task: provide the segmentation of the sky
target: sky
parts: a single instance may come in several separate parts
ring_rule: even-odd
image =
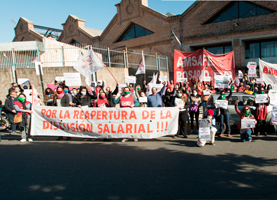
[[[46,26],[48,27],[62,29],[62,25],[70,14],[77,16],[78,18],[86,20],[85,27],[91,28],[99,30],[104,30],[113,17],[117,12],[115,4],[120,3],[120,0],[84,0],[80,1],[72,0],[49,0],[45,1],[31,0],[9,0],[1,2],[0,23],[1,28],[0,37],[0,42],[12,42],[15,35],[14,29],[20,17],[24,17],[31,21],[36,25]],[[181,14],[196,1],[164,0],[148,0],[149,7],[161,13],[165,14],[168,12],[175,14]]]

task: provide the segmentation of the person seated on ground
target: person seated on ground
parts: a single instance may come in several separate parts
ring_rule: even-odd
[[[122,92],[120,89],[119,92],[116,97],[116,98],[113,99],[114,104],[118,104],[119,103],[121,108],[128,108],[139,107],[140,104],[139,103],[136,98],[135,98],[130,94],[130,90],[129,87],[125,87],[124,90],[123,89],[124,93],[124,94],[125,95],[121,96],[121,92]],[[127,139],[123,139],[122,142],[126,142],[129,140]],[[134,141],[136,142],[139,140],[136,138],[134,138]]]
[[[209,122],[210,126],[210,139],[212,140],[208,141],[203,141],[199,139],[198,139],[197,144],[198,146],[203,147],[206,143],[207,142],[212,145],[216,145],[214,143],[215,139],[215,135],[217,131],[216,126],[216,120],[214,116],[214,111],[211,109],[210,108],[207,112],[207,117],[206,117]],[[199,138],[199,136],[197,137]]]
[[[241,120],[244,119],[253,119],[255,120],[255,124],[257,124],[257,122],[253,114],[251,114],[251,111],[249,106],[244,106],[244,107],[241,112],[238,107],[239,100],[237,100],[235,104],[235,109],[238,114],[240,117],[240,121],[238,125],[239,130],[240,128],[240,133],[241,141],[243,142],[247,141],[251,142],[252,140],[251,134],[254,133],[254,128],[241,129]]]

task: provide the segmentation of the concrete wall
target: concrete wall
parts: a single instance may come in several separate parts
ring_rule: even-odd
[[[0,80],[1,84],[0,84],[1,86],[0,99],[1,101],[2,99],[3,105],[6,98],[7,93],[8,95],[8,90],[11,86],[12,81],[13,83],[12,77],[12,73],[11,69],[0,69]]]

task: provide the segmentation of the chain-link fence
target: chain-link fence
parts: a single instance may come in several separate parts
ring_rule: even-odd
[[[140,52],[130,50],[124,51],[110,50],[109,48],[85,47],[81,48],[69,45],[59,46],[54,46],[46,47],[42,45],[38,45],[37,48],[29,49],[20,49],[0,50],[0,68],[4,69],[7,68],[12,68],[13,65],[16,68],[35,68],[35,62],[41,62],[43,67],[55,67],[74,66],[74,63],[83,55],[87,52],[89,48],[93,49],[102,60],[105,65],[109,67],[128,68],[138,68],[142,60],[142,56],[144,56],[145,60],[146,69],[150,69],[160,71],[168,71],[168,60],[166,56],[144,54]]]

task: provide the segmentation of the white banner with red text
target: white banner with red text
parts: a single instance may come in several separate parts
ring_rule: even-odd
[[[178,120],[179,112],[178,108],[173,107],[169,108],[96,108],[60,107],[38,106],[34,106],[33,111],[31,127],[31,136],[57,136],[72,137],[95,138],[140,138],[149,139],[163,136],[176,134],[178,127]]]
[[[266,62],[260,59],[259,60],[260,76],[264,82],[268,85],[269,84],[271,84],[272,88],[276,90],[277,88],[277,64],[274,64]]]

